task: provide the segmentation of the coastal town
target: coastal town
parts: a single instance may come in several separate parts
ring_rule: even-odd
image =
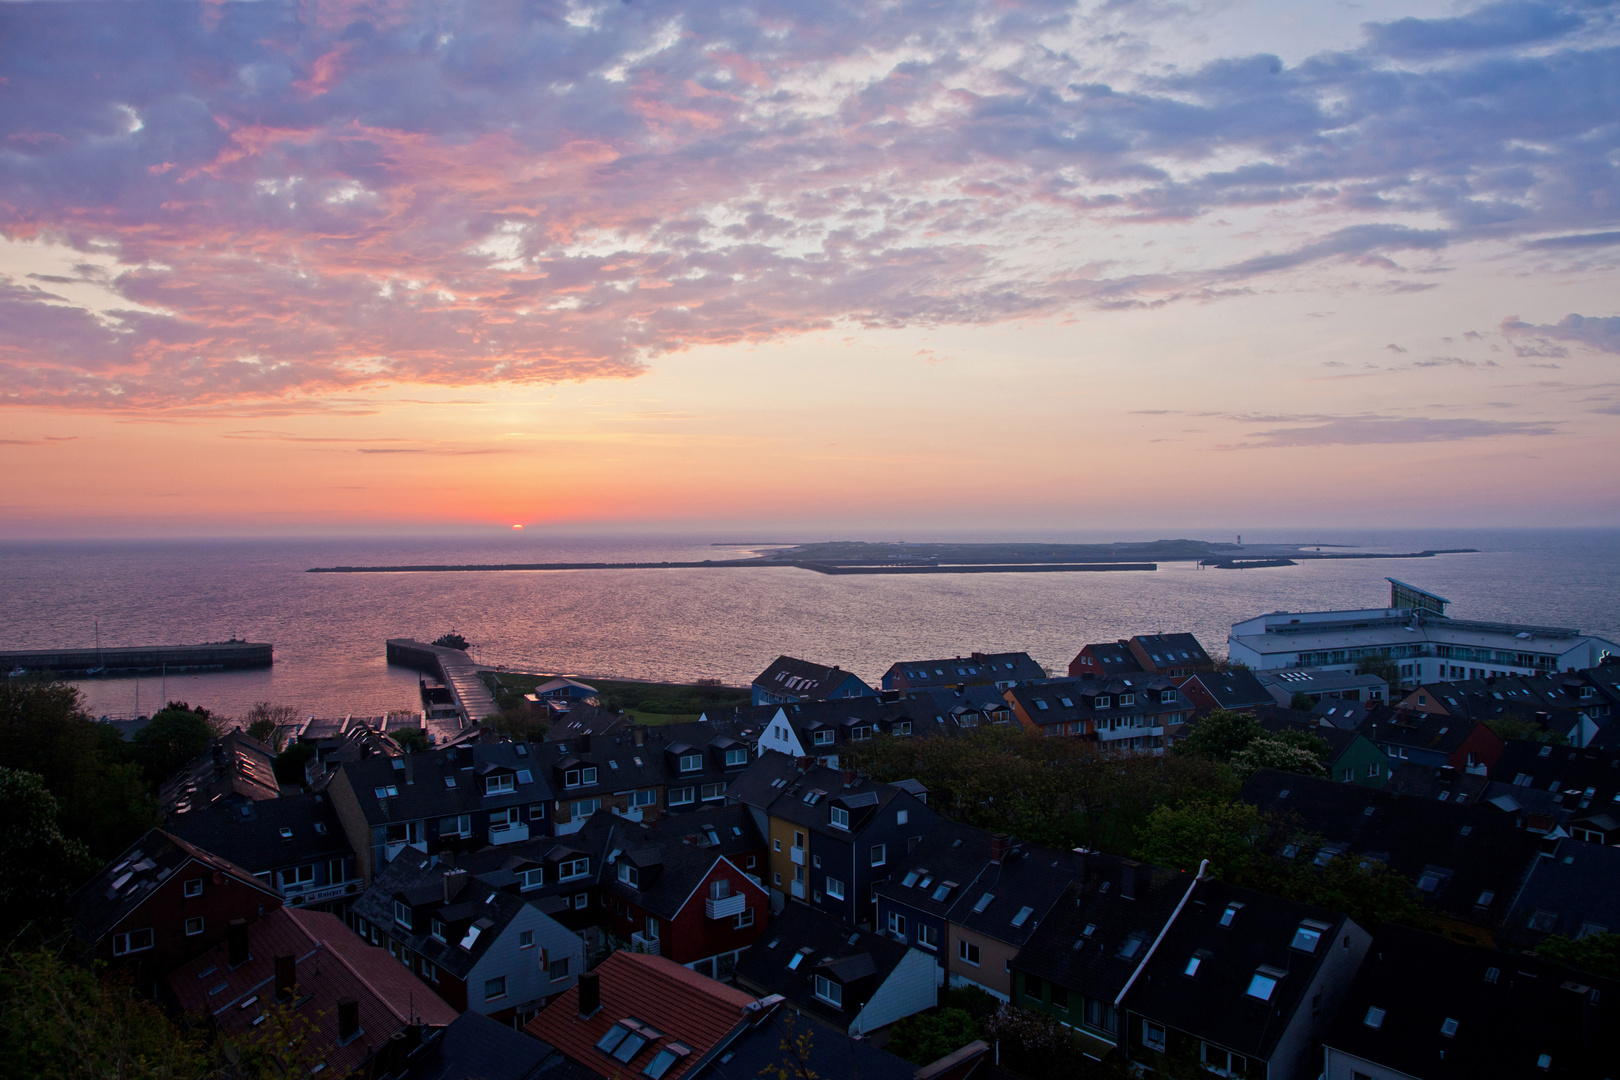
[[[1066,673],[1051,672],[1022,651],[897,660],[875,680],[806,658],[778,657],[746,689],[622,684],[476,668],[460,639],[388,641],[389,661],[418,669],[422,711],[385,717],[298,717],[274,708],[226,725],[176,701],[128,736],[144,752],[164,726],[204,731],[204,744],[157,783],[153,822],[84,879],[51,881],[46,858],[29,918],[63,925],[62,963],[88,963],[184,1036],[274,1065],[275,1074],[429,1078],[739,1077],[988,1078],[1125,1077],[1613,1077],[1620,1070],[1620,645],[1578,630],[1470,620],[1428,591],[1391,578],[1387,608],[1266,614],[1233,625],[1223,657],[1186,632],[1077,643]],[[56,684],[8,679],[9,721]]]

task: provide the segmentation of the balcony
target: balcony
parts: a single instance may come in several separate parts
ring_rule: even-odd
[[[742,893],[738,893],[720,898],[708,897],[705,901],[705,917],[711,920],[718,920],[731,918],[742,913],[746,906],[746,896]]]
[[[497,846],[529,839],[529,827],[525,824],[519,823],[501,826],[493,825],[489,828],[489,844]]]
[[[793,898],[801,900],[805,899],[806,895],[806,887],[804,882],[796,881],[792,881],[790,891]]]
[[[632,951],[653,955],[660,955],[660,941],[657,937],[647,938],[644,933],[636,932],[631,935]]]
[[[802,866],[806,865],[806,855],[807,849],[803,847],[794,847],[790,848],[790,861],[795,865]]]

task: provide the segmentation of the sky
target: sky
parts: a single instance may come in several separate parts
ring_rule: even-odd
[[[1602,3],[1269,2],[708,2],[0,4],[0,538],[596,528],[1039,531],[1288,525],[1620,525],[1620,8]]]

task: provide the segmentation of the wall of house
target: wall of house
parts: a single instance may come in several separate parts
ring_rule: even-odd
[[[373,831],[358,802],[346,769],[340,768],[325,789],[355,856],[356,871],[368,888],[377,869],[376,856],[373,845]]]
[[[513,1010],[537,1008],[537,1003],[572,986],[583,967],[583,945],[575,933],[530,905],[525,905],[476,963],[466,978],[467,1008],[503,1019],[509,1018]],[[488,1000],[484,992],[487,981],[503,975],[506,981],[504,997]],[[549,963],[566,958],[570,960],[568,977],[556,980],[549,977]],[[519,939],[524,931],[534,932],[534,945],[521,949]]]
[[[188,859],[180,868],[113,927],[98,943],[96,951],[100,958],[129,972],[136,985],[145,986],[168,975],[171,971],[225,940],[230,921],[240,918],[252,923],[268,912],[282,906],[281,897],[246,884],[232,876],[216,872],[211,866]],[[117,957],[113,955],[113,938],[118,935],[150,928],[153,932],[153,949]],[[184,897],[184,882],[200,878],[204,881],[202,895],[190,898]],[[193,918],[203,918],[203,932],[187,936],[184,923]]]
[[[1381,790],[1388,784],[1390,765],[1388,757],[1380,748],[1364,737],[1359,737],[1350,744],[1339,758],[1333,762],[1330,779],[1343,782],[1342,770],[1349,768],[1353,774],[1350,784]],[[1368,767],[1377,765],[1377,776],[1368,776]]]
[[[808,882],[810,862],[809,857],[814,845],[812,836],[806,827],[771,816],[768,820],[768,868],[767,885],[777,890],[785,897],[809,902]],[[806,887],[802,898],[793,898],[789,885],[794,879],[794,865],[790,853],[795,831],[805,834],[806,849],[805,878]]]
[[[1325,1067],[1322,1080],[1355,1080],[1359,1077],[1365,1077],[1369,1080],[1411,1080],[1410,1075],[1400,1070],[1387,1067],[1366,1059],[1329,1048],[1325,1048]]]
[[[933,958],[915,949],[909,950],[862,1008],[850,1025],[850,1035],[864,1035],[888,1026],[903,1018],[934,1007],[937,1003],[938,993],[934,977],[935,965]]]
[[[1495,765],[1505,748],[1505,742],[1483,723],[1478,723],[1459,748],[1451,754],[1448,763],[1463,770],[1471,765],[1477,770],[1482,764],[1487,770]]]
[[[922,912],[892,897],[880,895],[875,930],[893,938],[890,928],[890,913],[902,915],[906,919],[903,941],[934,959],[937,983],[943,984],[946,972],[945,959],[948,950],[955,948],[949,924],[943,918]],[[933,928],[936,934],[937,947],[931,948],[921,943],[919,929],[925,926]]]
[[[1371,934],[1349,919],[1345,919],[1327,954],[1323,958],[1297,1009],[1274,1047],[1269,1064],[1268,1077],[1278,1080],[1292,1080],[1296,1077],[1312,1077],[1317,1076],[1316,1041],[1331,1024],[1346,996],[1371,942]],[[1320,1008],[1314,1006],[1317,995],[1321,996]]]
[[[770,919],[769,896],[765,889],[748,879],[742,869],[727,859],[719,859],[678,913],[662,931],[661,953],[675,962],[688,965],[718,954],[748,947],[766,928]],[[713,882],[727,880],[731,895],[744,894],[754,917],[750,926],[736,929],[733,916],[713,920],[707,917],[705,902]]]
[[[1004,1000],[1010,999],[1012,992],[1012,977],[1008,967],[1020,951],[1013,946],[966,929],[953,923],[949,926],[947,961],[951,986],[969,983],[979,986]],[[978,945],[980,950],[980,965],[976,968],[961,959],[959,945],[960,940]]]

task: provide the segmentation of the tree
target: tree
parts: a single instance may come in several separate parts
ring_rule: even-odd
[[[401,728],[391,732],[392,736],[404,749],[408,753],[424,753],[431,750],[431,744],[425,731],[420,728]]]
[[[782,1036],[779,1046],[780,1060],[762,1067],[759,1075],[774,1080],[821,1080],[820,1075],[809,1066],[813,1051],[813,1024],[787,1009],[778,1008],[770,1021]]]
[[[1196,723],[1175,745],[1176,753],[1197,755],[1228,764],[1234,755],[1245,748],[1255,739],[1265,734],[1265,730],[1253,716],[1228,710],[1213,711]]]
[[[1290,706],[1291,710],[1309,713],[1314,707],[1316,702],[1311,696],[1303,691],[1296,691],[1291,695]]]
[[[1391,699],[1397,696],[1402,686],[1402,678],[1399,665],[1387,652],[1362,657],[1359,663],[1359,673],[1367,675],[1372,675],[1382,679],[1388,684]]]
[[[305,782],[307,762],[316,755],[316,749],[308,743],[294,742],[273,759],[274,772],[278,783],[289,785],[299,785]]]
[[[153,786],[160,784],[190,761],[205,752],[216,733],[215,726],[210,722],[211,714],[204,708],[193,709],[184,702],[172,702],[155,715],[133,738],[134,757]]]
[[[1556,935],[1547,937],[1537,949],[1538,955],[1594,974],[1620,980],[1620,933],[1597,933],[1574,939]]]
[[[469,643],[465,637],[455,632],[450,632],[442,635],[434,640],[433,645],[440,647],[456,649],[462,651],[467,651],[470,647]]]
[[[946,1007],[935,1013],[917,1013],[892,1025],[886,1050],[919,1065],[926,1065],[943,1058],[982,1036],[972,1015],[962,1009]]]
[[[1233,770],[1239,777],[1245,778],[1261,768],[1273,768],[1281,771],[1311,776],[1325,776],[1327,772],[1321,760],[1327,749],[1325,742],[1306,732],[1286,732],[1268,733],[1252,741],[1242,750],[1231,756],[1230,763]],[[1304,740],[1309,739],[1322,746],[1322,754]]]
[[[10,929],[59,907],[72,890],[94,871],[96,864],[83,844],[61,833],[58,803],[38,774],[0,767],[0,819],[7,823],[0,835],[0,924]]]
[[[255,702],[246,717],[246,732],[249,736],[270,745],[278,728],[297,722],[298,710],[290,705],[274,705],[267,701]]]
[[[1258,808],[1247,802],[1197,802],[1180,808],[1163,806],[1153,811],[1141,833],[1134,857],[1147,862],[1188,872],[1197,872],[1202,860],[1209,859],[1208,873],[1223,880],[1240,881],[1253,876],[1262,859],[1259,848],[1262,826]]]
[[[1561,746],[1570,745],[1570,739],[1565,735],[1553,732],[1540,725],[1516,715],[1510,714],[1500,718],[1485,721],[1486,726],[1506,742],[1515,740],[1532,741]]]

